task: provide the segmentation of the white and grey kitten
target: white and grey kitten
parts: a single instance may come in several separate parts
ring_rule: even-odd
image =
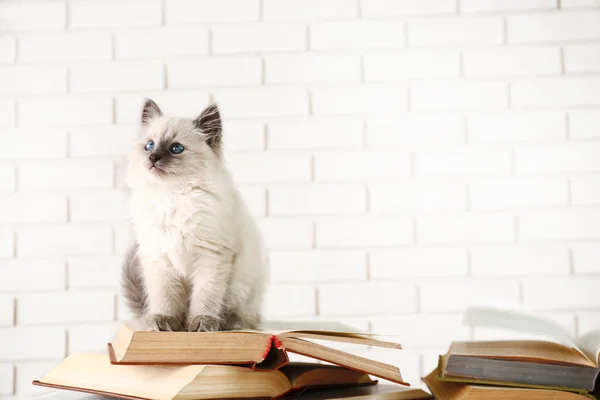
[[[165,117],[157,104],[147,98],[142,111],[140,133],[132,149],[127,170],[127,183],[130,188],[130,207],[135,239],[123,262],[122,281],[124,295],[130,308],[149,330],[172,331],[208,331],[256,328],[260,322],[260,311],[267,278],[267,268],[260,234],[233,183],[225,164],[222,152],[222,123],[217,105],[208,106],[195,120]]]

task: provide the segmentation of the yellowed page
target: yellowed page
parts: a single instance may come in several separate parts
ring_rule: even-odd
[[[182,367],[111,365],[108,354],[86,353],[75,353],[67,358],[39,381],[47,384],[78,388],[160,400],[171,400],[201,372],[206,366],[196,365]]]
[[[600,330],[595,330],[587,333],[579,338],[579,344],[583,351],[589,359],[595,362],[595,366],[600,366]]]

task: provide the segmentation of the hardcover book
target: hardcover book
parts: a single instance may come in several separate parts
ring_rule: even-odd
[[[267,371],[279,369],[289,363],[288,353],[294,353],[359,371],[397,383],[407,385],[403,380],[398,367],[355,355],[314,342],[312,340],[340,342],[397,349],[401,349],[400,344],[376,339],[374,335],[354,332],[350,330],[304,329],[291,330],[271,329],[260,331],[190,332],[153,332],[138,330],[132,323],[125,323],[109,346],[110,361],[115,364],[137,364],[184,365],[201,364],[246,365],[252,370]]]

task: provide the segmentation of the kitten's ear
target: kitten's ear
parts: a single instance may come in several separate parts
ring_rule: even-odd
[[[143,125],[147,124],[150,120],[154,118],[161,117],[163,114],[159,107],[153,100],[146,97],[141,117],[141,122]]]
[[[220,153],[222,140],[222,123],[219,110],[217,104],[211,104],[194,120],[194,124],[206,135],[206,142],[216,153]]]

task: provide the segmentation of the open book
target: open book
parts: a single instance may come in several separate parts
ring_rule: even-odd
[[[497,385],[561,389],[586,393],[594,391],[600,371],[600,330],[593,331],[576,338],[556,323],[533,315],[511,311],[488,308],[470,308],[465,312],[464,321],[465,325],[502,329],[543,336],[545,340],[466,341],[453,342],[448,352],[440,358],[440,379],[448,381],[487,383]]]
[[[303,363],[291,363],[275,371],[254,372],[246,367],[214,365],[165,366],[133,366],[112,364],[106,354],[86,353],[75,353],[67,358],[40,380],[32,382],[37,385],[128,399],[150,399],[157,400],[190,399],[245,398],[276,398],[295,392],[301,392],[306,389],[359,386],[377,384],[366,374],[337,366]]]
[[[518,400],[522,399],[533,400],[588,400],[588,398],[582,395],[574,393],[554,390],[494,386],[476,385],[464,383],[447,382],[437,379],[438,372],[437,369],[422,379],[437,400]]]
[[[270,329],[266,331],[185,332],[153,332],[138,330],[132,323],[125,323],[109,346],[110,361],[115,364],[170,364],[181,365],[204,364],[247,365],[254,370],[273,370],[281,368],[289,362],[288,352],[295,353],[370,374],[394,382],[407,385],[403,380],[398,367],[361,357],[316,343],[310,340],[342,342],[362,345],[402,349],[399,344],[376,339],[374,335],[354,332],[349,328],[343,331],[319,329],[308,329],[292,330]]]

